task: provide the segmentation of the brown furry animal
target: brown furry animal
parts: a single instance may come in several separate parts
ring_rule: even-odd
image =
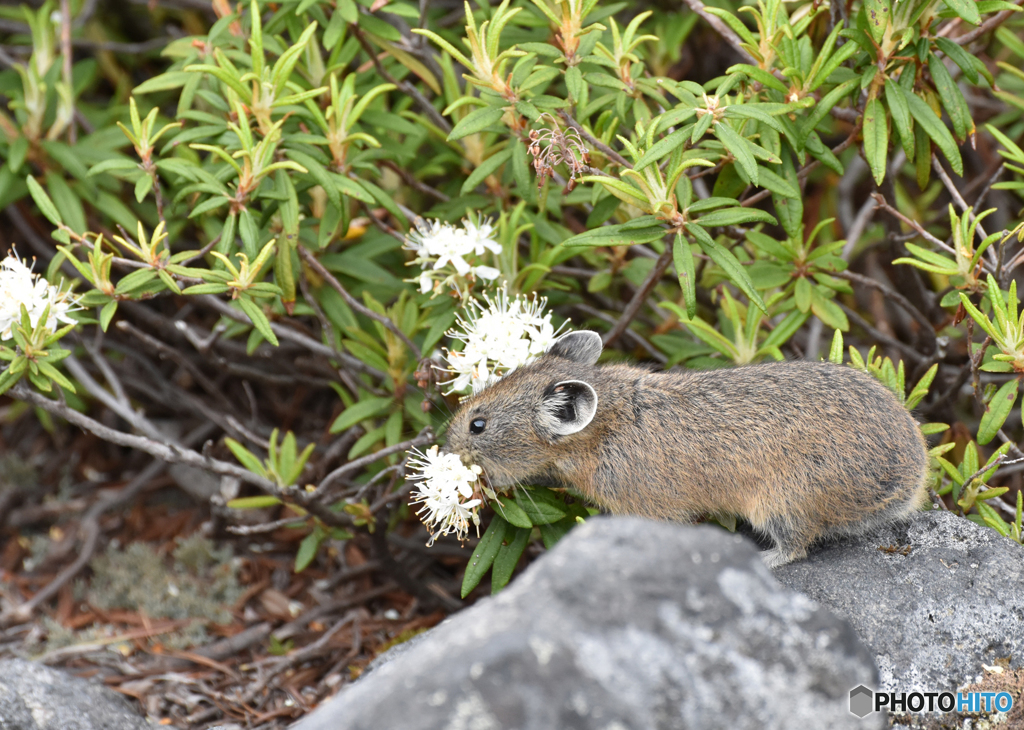
[[[925,442],[917,425],[892,392],[868,374],[849,367],[817,362],[775,363],[720,370],[659,373],[624,365],[595,366],[603,346],[597,333],[579,330],[560,337],[544,357],[510,374],[464,404],[450,423],[445,450],[481,466],[495,488],[532,484],[566,488],[610,512],[681,521],[715,513],[740,515],[777,545],[763,555],[772,568],[806,556],[808,547],[821,537],[854,534],[879,523],[904,519],[926,499],[925,481],[928,464]]]

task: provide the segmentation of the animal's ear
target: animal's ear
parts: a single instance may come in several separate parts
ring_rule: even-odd
[[[603,343],[600,335],[593,331],[585,330],[569,332],[559,337],[548,350],[548,354],[559,356],[575,362],[587,365],[594,365],[599,358],[603,349]]]
[[[557,436],[566,436],[579,432],[589,424],[595,415],[597,406],[597,394],[593,387],[584,381],[570,380],[556,383],[547,389],[542,400],[539,416],[545,428]]]

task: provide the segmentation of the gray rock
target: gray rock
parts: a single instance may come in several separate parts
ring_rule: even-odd
[[[112,690],[37,663],[16,659],[0,659],[0,730],[139,730],[152,727],[130,705],[126,699]]]
[[[294,726],[298,730],[336,730],[360,728],[474,730],[664,729],[881,728],[886,722],[879,713],[862,722],[849,713],[849,690],[878,679],[869,655],[849,626],[806,597],[780,588],[748,540],[712,527],[689,527],[629,518],[593,518],[573,532],[496,597],[483,599],[445,621],[404,653],[387,662]]]
[[[862,640],[874,651],[884,692],[952,691],[982,674],[982,664],[993,665],[999,659],[1011,658],[1011,669],[1024,663],[1024,548],[988,529],[944,511],[920,512],[911,523],[884,528],[813,551],[808,559],[775,569],[775,577],[784,584],[807,595],[849,620]]]

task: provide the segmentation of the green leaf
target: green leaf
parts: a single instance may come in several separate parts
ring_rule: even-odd
[[[239,462],[247,469],[252,472],[261,476],[266,477],[267,473],[262,463],[258,458],[245,448],[242,444],[231,438],[225,438],[225,443]]]
[[[316,527],[313,531],[302,540],[295,557],[294,571],[297,573],[302,572],[314,559],[322,542],[328,535],[322,528]]]
[[[778,221],[767,212],[754,208],[735,207],[723,210],[717,210],[703,216],[695,222],[706,228],[737,225],[756,222],[765,222],[775,225]]]
[[[134,95],[144,94],[159,91],[165,91],[182,87],[192,78],[194,77],[194,73],[183,71],[174,71],[164,73],[149,79],[135,87],[130,91]]]
[[[493,504],[494,510],[512,525],[518,528],[532,528],[533,524],[525,512],[510,498],[502,495]]]
[[[581,71],[578,66],[571,66],[565,70],[565,79],[566,87],[572,101],[576,103],[583,97],[585,86]]]
[[[943,153],[957,175],[963,176],[963,165],[959,150],[951,134],[928,104],[916,94],[908,94],[906,99],[912,116]]]
[[[838,105],[839,101],[859,87],[860,79],[856,78],[844,82],[825,95],[816,105],[800,128],[799,135],[802,143],[806,143],[817,124]]]
[[[461,189],[461,194],[465,195],[470,192],[488,176],[496,172],[498,168],[512,157],[514,150],[510,147],[493,155],[483,162],[468,176]]]
[[[282,503],[282,500],[275,496],[265,495],[256,496],[233,499],[227,502],[227,507],[234,509],[260,509],[275,506]]]
[[[929,68],[943,106],[950,117],[957,140],[964,140],[968,134],[974,131],[974,125],[971,119],[970,112],[962,93],[954,81],[942,60],[935,54],[929,54]]]
[[[91,177],[98,174],[115,170],[125,170],[138,171],[140,167],[138,163],[128,158],[121,158],[119,157],[105,160],[95,165],[90,168],[87,176]]]
[[[707,232],[699,225],[687,222],[686,229],[694,238],[700,247],[726,274],[733,283],[747,296],[751,303],[758,307],[764,314],[768,314],[766,307],[749,276],[732,252],[716,243]]]
[[[907,156],[908,160],[913,161],[914,157],[914,137],[912,120],[905,93],[901,87],[886,76],[885,85],[885,98],[895,127],[899,135],[902,146]]]
[[[864,0],[864,6],[868,28],[869,32],[875,43],[880,45],[882,43],[886,29],[891,19],[891,9],[889,0]]]
[[[973,25],[980,25],[981,19],[975,0],[942,0],[945,5],[963,20]]]
[[[519,489],[515,495],[515,502],[522,510],[533,525],[541,525],[555,522],[563,518],[566,513],[564,509],[557,506],[546,499],[542,490],[531,490]]]
[[[529,543],[531,529],[516,527],[510,540],[508,530],[506,533],[505,540],[499,549],[493,562],[492,579],[492,594],[496,593],[508,583],[519,560]]]
[[[794,297],[797,308],[802,312],[806,312],[810,311],[813,287],[806,277],[799,277],[794,288]]]
[[[63,222],[61,217],[52,201],[45,191],[32,176],[26,176],[26,182],[31,196],[45,217],[55,226],[60,226]]]
[[[980,445],[988,444],[1002,427],[1011,411],[1018,395],[1019,381],[1015,378],[1002,385],[987,405],[979,426],[977,441]]]
[[[978,84],[979,80],[978,72],[973,63],[971,54],[969,54],[958,44],[945,37],[935,37],[933,40],[941,51],[957,65],[972,84]]]
[[[872,172],[876,185],[881,185],[886,173],[888,145],[888,137],[887,120],[882,102],[876,98],[868,101],[863,118],[863,135],[865,156]]]
[[[394,401],[388,397],[372,397],[359,401],[348,408],[339,415],[331,426],[330,433],[338,433],[347,429],[356,424],[379,415],[390,409]]]
[[[453,141],[481,131],[498,122],[504,114],[504,109],[489,106],[476,109],[458,122],[447,137],[448,141]]]
[[[254,326],[264,338],[276,346],[280,344],[277,339],[270,326],[270,323],[263,311],[261,307],[248,298],[244,296],[237,300],[239,305],[252,322]]]
[[[102,308],[99,317],[99,322],[103,332],[107,331],[109,324],[117,310],[118,306],[117,300],[111,300]]]
[[[829,356],[829,361],[836,364],[842,364],[844,353],[844,340],[841,330],[836,329],[834,335]]]
[[[567,247],[580,246],[607,246],[630,245],[647,243],[659,240],[665,236],[667,232],[665,228],[655,223],[653,216],[645,216],[641,219],[635,219],[626,224],[607,226],[601,226],[597,228],[572,237],[564,241],[563,245]],[[642,220],[651,220],[648,224],[640,226],[630,225]]]
[[[497,555],[509,525],[500,515],[495,514],[490,524],[474,550],[467,565],[461,589],[461,597],[464,598],[477,587],[485,574],[491,567]]]
[[[673,132],[660,140],[650,147],[639,159],[634,166],[634,170],[638,171],[652,163],[656,162],[666,156],[685,143],[689,135],[686,129],[680,129]]]
[[[339,192],[334,180],[324,166],[312,156],[296,150],[289,149],[285,151],[289,158],[306,168],[310,176],[323,188],[332,204],[339,209],[342,205]]]
[[[691,249],[688,243],[680,233],[674,237],[673,250],[673,259],[684,297],[687,317],[692,320],[696,314],[695,267]]]
[[[724,146],[735,158],[737,163],[749,179],[752,184],[757,185],[759,181],[758,168],[751,142],[737,132],[727,122],[720,122],[714,125],[714,132]]]

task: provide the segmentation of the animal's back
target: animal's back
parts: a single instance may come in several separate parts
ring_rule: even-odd
[[[756,527],[770,533],[791,560],[819,536],[856,532],[873,523],[903,518],[923,501],[927,464],[925,444],[917,424],[894,395],[870,375],[848,367],[824,363],[793,362],[699,372],[645,373],[637,378],[633,391],[632,418],[619,432],[607,434],[606,448],[611,457],[632,451],[643,455],[632,487],[626,490],[605,483],[622,503],[617,510],[684,520],[700,513],[731,512],[745,517]]]

